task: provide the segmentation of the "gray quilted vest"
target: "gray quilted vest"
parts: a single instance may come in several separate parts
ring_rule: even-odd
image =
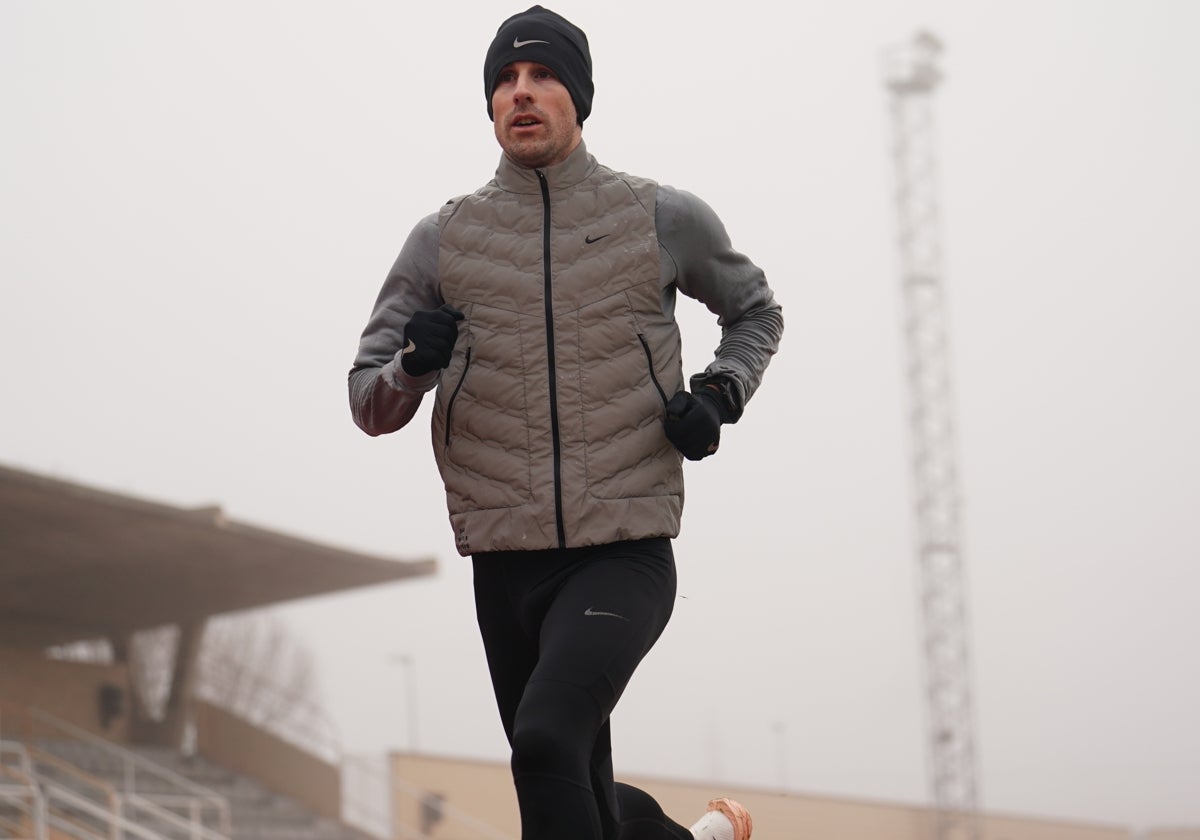
[[[526,170],[503,159],[495,179],[475,193],[448,203],[440,213],[439,278],[443,299],[465,313],[451,364],[442,374],[433,411],[433,443],[460,554],[583,546],[678,533],[683,502],[682,458],[665,438],[662,426],[665,401],[684,386],[679,331],[673,318],[663,313],[654,211],[657,184],[600,166],[581,144],[566,161],[543,170]]]

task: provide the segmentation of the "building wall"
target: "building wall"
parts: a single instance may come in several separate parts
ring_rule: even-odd
[[[195,704],[196,741],[197,751],[203,756],[222,766],[256,779],[269,789],[296,800],[318,815],[335,820],[341,819],[341,789],[339,768],[209,703],[198,700]]]
[[[478,828],[473,822],[478,819],[514,840],[520,837],[520,820],[507,765],[396,753],[391,756],[393,837],[407,840],[420,825],[421,793],[442,795],[445,802],[443,819],[428,831],[428,837],[438,840],[494,840],[493,836]]]
[[[98,665],[47,659],[42,651],[0,647],[0,701],[11,706],[34,707],[108,740],[123,743],[128,742],[131,713],[129,670],[124,664]],[[120,713],[103,725],[100,713],[100,694],[106,685],[120,692]],[[47,730],[43,725],[34,735],[64,735]],[[0,711],[0,724],[7,733],[12,722],[5,723]]]
[[[905,804],[736,789],[715,789],[709,785],[624,776],[622,780],[650,792],[674,820],[689,826],[702,814],[709,799],[728,795],[743,803],[753,815],[755,838],[820,838],[824,840],[925,840],[932,835],[930,810]],[[496,840],[503,835],[514,840],[520,836],[519,816],[508,767],[504,764],[398,753],[392,755],[394,838],[405,840],[418,835],[421,805],[418,790],[442,796],[444,817],[427,831],[432,840]],[[1126,827],[989,814],[982,819],[982,840],[1131,840],[1131,831]],[[1151,840],[1200,840],[1196,835],[1151,835]],[[476,819],[493,828],[492,833],[475,825]]]

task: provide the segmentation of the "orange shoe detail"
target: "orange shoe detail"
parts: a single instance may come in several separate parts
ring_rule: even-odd
[[[734,827],[734,840],[750,840],[753,826],[751,817],[747,809],[737,801],[727,798],[720,798],[709,801],[707,811],[717,810],[727,818]]]

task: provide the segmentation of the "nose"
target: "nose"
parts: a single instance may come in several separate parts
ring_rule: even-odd
[[[531,101],[533,94],[531,80],[531,76],[527,70],[522,69],[517,75],[513,90],[514,102]]]

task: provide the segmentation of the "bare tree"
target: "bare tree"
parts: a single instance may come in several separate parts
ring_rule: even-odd
[[[338,754],[338,738],[329,717],[320,704],[313,654],[276,617],[260,612],[213,618],[206,623],[194,667],[192,694],[284,739],[331,758]],[[49,648],[47,655],[57,659],[96,664],[128,662],[135,716],[154,722],[163,722],[174,692],[189,681],[180,680],[178,662],[182,632],[176,624],[137,631],[126,640],[92,639]]]
[[[163,721],[171,693],[181,630],[177,625],[164,625],[159,627],[136,632],[130,637],[128,655],[132,688],[140,702],[138,706],[151,721]]]
[[[311,650],[299,643],[279,619],[262,612],[213,619],[208,624],[197,664],[196,695],[253,724],[317,752],[337,751],[337,739],[329,717],[320,704],[314,658]]]

